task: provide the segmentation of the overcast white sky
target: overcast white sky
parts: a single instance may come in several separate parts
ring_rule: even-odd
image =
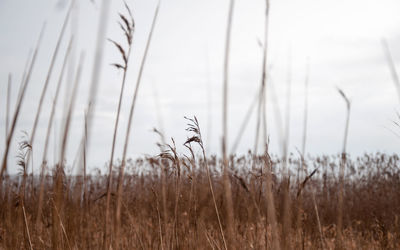
[[[335,88],[341,87],[353,101],[348,143],[349,152],[356,155],[366,152],[397,152],[400,141],[389,129],[400,131],[390,122],[395,119],[399,102],[380,41],[384,36],[387,40],[399,70],[400,50],[400,2],[396,0],[271,0],[268,62],[272,81],[284,117],[288,69],[290,64],[292,81],[290,132],[290,152],[301,147],[305,71],[308,57],[310,61],[309,86],[309,111],[307,151],[312,154],[334,154],[341,150],[344,128],[345,105]],[[225,32],[229,1],[163,0],[158,21],[145,70],[134,119],[129,151],[131,157],[156,154],[158,137],[151,131],[153,127],[163,129],[167,138],[174,137],[180,150],[187,134],[183,117],[197,115],[210,153],[220,153],[221,125],[222,73]],[[41,90],[60,29],[69,4],[68,0],[0,0],[0,139],[0,152],[4,151],[6,89],[8,74],[13,75],[12,96],[13,108],[26,57],[34,45],[43,22],[48,21],[43,43],[24,102],[9,160],[11,174],[15,171],[17,141],[21,141],[22,131],[30,133]],[[228,140],[231,145],[246,111],[253,100],[260,83],[263,52],[257,41],[263,39],[265,0],[236,0],[234,15],[230,67],[229,126]],[[75,31],[76,42],[71,66],[76,62],[80,52],[85,51],[87,57],[74,116],[67,161],[71,163],[76,154],[83,127],[83,113],[87,100],[100,5],[100,0],[90,1],[80,0],[74,10],[73,20],[68,27],[67,39]],[[107,44],[105,53],[89,157],[89,166],[101,167],[108,161],[122,73],[108,65],[121,59],[112,44]],[[116,158],[121,158],[125,130],[136,76],[157,0],[126,0],[133,10],[136,26],[132,56],[127,82],[118,137]],[[61,64],[61,55],[57,61],[45,103],[34,146],[34,167],[39,165],[49,113]],[[125,11],[121,0],[113,0],[110,8],[107,37],[122,42],[124,38],[117,25],[118,13]],[[254,113],[237,152],[242,153],[253,147],[255,133],[255,118]],[[269,101],[268,122],[272,152],[279,152],[279,144],[273,110]],[[63,100],[57,110],[56,133],[60,131]],[[60,138],[57,134],[50,146],[50,162],[54,161],[54,146]],[[65,38],[60,55],[64,54],[67,40]]]

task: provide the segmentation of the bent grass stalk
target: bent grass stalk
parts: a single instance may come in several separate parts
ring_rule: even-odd
[[[73,0],[68,10],[62,26],[61,31],[59,35],[58,40],[51,59],[49,67],[43,87],[41,93],[38,107],[36,113],[31,132],[30,142],[29,140],[30,145],[33,145],[35,137],[37,127],[41,112],[45,96],[47,91],[51,76],[52,76],[53,68],[57,59],[60,46],[63,39],[66,28],[74,2],[76,0]],[[33,151],[30,151],[27,157],[27,167],[29,167],[29,163],[31,158],[32,152]],[[33,167],[32,170],[33,172]]]
[[[338,88],[337,90],[345,102],[346,104],[346,119],[344,135],[342,151],[341,157],[339,177],[339,190],[338,205],[337,228],[337,235],[336,248],[342,249],[343,247],[342,237],[343,219],[343,208],[344,178],[346,163],[346,149],[348,134],[350,116],[351,104],[350,100],[348,98],[342,90]]]
[[[7,142],[5,147],[5,151],[3,155],[3,158],[0,173],[0,177],[1,181],[3,180],[3,176],[4,172],[7,168],[7,162],[9,151],[10,146],[15,130],[19,115],[24,98],[30,79],[36,60],[40,47],[43,35],[45,30],[46,24],[45,22],[42,27],[32,59],[26,76],[22,84],[21,85],[17,101],[17,103],[11,125],[10,130],[7,136]]]

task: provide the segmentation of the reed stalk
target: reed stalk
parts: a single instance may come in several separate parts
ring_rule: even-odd
[[[39,192],[37,212],[36,219],[36,227],[38,227],[40,232],[40,227],[41,227],[40,223],[41,219],[43,205],[44,191],[45,178],[46,174],[46,169],[48,161],[48,150],[50,142],[50,135],[53,124],[56,108],[61,87],[65,71],[66,66],[71,50],[72,46],[73,38],[71,38],[66,52],[64,58],[56,89],[48,122],[45,140],[42,159],[41,163],[40,178],[40,188]]]
[[[46,24],[47,23],[44,23],[40,32],[38,40],[33,55],[28,71],[24,80],[20,88],[19,94],[17,99],[17,103],[12,120],[10,130],[7,136],[7,140],[3,157],[0,173],[0,178],[2,182],[3,179],[3,175],[7,168],[7,163],[10,146],[16,127],[16,126],[22,105],[25,96],[26,90],[30,81],[30,79],[36,60],[40,47],[43,35],[45,30]]]
[[[108,234],[110,222],[110,208],[111,196],[112,182],[113,178],[112,176],[112,172],[115,150],[118,127],[123,96],[128,68],[129,60],[131,52],[132,44],[133,34],[135,27],[134,19],[129,8],[125,2],[125,6],[129,14],[129,19],[124,16],[125,15],[120,14],[121,22],[119,23],[122,30],[127,39],[128,47],[127,53],[122,46],[118,43],[112,40],[110,40],[116,47],[119,51],[123,59],[123,63],[121,64],[116,63],[112,65],[118,69],[123,69],[123,76],[121,84],[117,111],[115,120],[113,136],[111,152],[108,169],[109,170],[108,174],[107,189],[106,207],[105,222],[104,226],[105,232],[103,238],[104,245],[104,249],[107,249],[109,244],[108,241]]]
[[[344,179],[346,163],[347,158],[346,155],[346,150],[348,135],[349,124],[350,118],[351,102],[342,90],[338,89],[339,93],[345,102],[346,104],[346,116],[344,136],[342,149],[340,166],[339,175],[339,184],[338,205],[337,228],[337,236],[336,245],[335,245],[337,249],[343,249],[343,238],[342,234],[343,226],[343,211],[344,207],[343,203],[344,197]]]
[[[6,117],[5,134],[5,143],[7,143],[7,138],[9,130],[9,123],[10,109],[10,105],[11,91],[12,77],[11,72],[8,76],[7,94],[6,101]]]
[[[129,142],[132,123],[135,106],[140,86],[142,76],[145,64],[150,46],[158,15],[159,12],[160,2],[158,2],[155,11],[150,31],[148,36],[146,45],[143,57],[140,66],[139,71],[136,82],[136,86],[134,90],[133,97],[128,120],[127,130],[125,136],[125,141],[123,151],[121,166],[119,174],[118,183],[117,195],[116,216],[115,241],[116,249],[120,249],[120,237],[119,233],[120,227],[121,209],[122,191],[124,175],[125,166],[126,162],[127,152]]]
[[[68,22],[72,8],[74,4],[75,0],[73,0],[68,10],[63,23],[60,34],[59,35],[56,46],[53,52],[52,56],[46,77],[41,93],[38,107],[36,113],[31,132],[30,142],[29,140],[30,145],[33,145],[40,116],[44,100],[49,84],[52,74],[55,63],[58,56],[59,51],[64,35]],[[31,150],[27,157],[27,167],[29,167],[29,163],[31,158],[32,151]],[[32,167],[32,176],[33,174],[33,165]]]
[[[235,246],[234,231],[235,224],[234,219],[233,203],[231,185],[229,175],[229,165],[227,151],[228,122],[228,89],[229,63],[230,51],[231,35],[233,16],[234,6],[235,0],[230,0],[228,16],[226,31],[225,42],[225,54],[224,58],[223,79],[223,89],[222,126],[222,146],[223,168],[223,181],[225,196],[226,215],[227,241],[227,247],[231,249]]]

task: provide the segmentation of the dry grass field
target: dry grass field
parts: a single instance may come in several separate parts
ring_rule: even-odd
[[[7,134],[5,151],[2,156],[0,192],[0,249],[297,249],[400,249],[400,156],[380,153],[352,156],[346,151],[351,104],[344,92],[338,88],[338,93],[343,99],[343,111],[347,111],[342,151],[337,155],[309,155],[306,151],[307,127],[307,96],[305,96],[303,145],[299,152],[290,153],[283,128],[282,155],[272,155],[269,150],[269,140],[266,135],[266,91],[268,91],[267,56],[269,1],[266,1],[262,80],[260,86],[260,93],[253,108],[257,115],[257,126],[254,132],[259,140],[247,154],[238,155],[228,150],[227,139],[228,115],[229,60],[232,19],[234,0],[231,0],[226,29],[222,107],[223,136],[221,141],[222,155],[207,155],[202,134],[202,122],[195,117],[185,117],[187,141],[176,141],[154,129],[159,138],[159,154],[133,159],[129,158],[128,144],[142,75],[145,68],[147,53],[151,48],[152,35],[156,30],[159,5],[154,12],[152,24],[138,72],[135,88],[129,101],[129,115],[124,137],[122,158],[115,155],[116,139],[125,84],[135,33],[135,24],[130,5],[126,4],[117,21],[123,35],[119,39],[108,38],[103,27],[107,20],[108,0],[102,2],[95,57],[90,85],[91,91],[87,102],[84,132],[80,145],[81,155],[78,159],[83,171],[77,175],[67,174],[65,154],[72,128],[71,123],[82,72],[85,56],[81,54],[68,101],[64,106],[63,128],[60,135],[58,162],[50,162],[48,154],[49,137],[54,125],[54,113],[74,38],[64,34],[70,18],[70,9],[62,26],[43,87],[32,129],[20,143],[18,149],[10,148],[16,136],[16,126],[24,100],[37,55],[40,51],[42,32],[27,65],[20,88],[15,110],[9,112],[7,107]],[[120,93],[115,115],[113,138],[109,156],[101,156],[108,168],[101,174],[87,171],[86,153],[91,131],[102,50],[106,42],[111,43],[122,58],[111,65],[124,74],[118,87]],[[57,79],[55,98],[49,117],[45,143],[41,146],[33,143],[42,110],[43,102],[51,77]],[[43,147],[40,172],[33,174],[30,170],[33,145]],[[18,175],[9,175],[7,169],[13,165],[8,158],[10,150],[18,150]],[[389,50],[387,50],[388,61],[396,86],[400,86]],[[57,59],[63,62],[61,72],[54,72],[53,66]],[[65,51],[61,51],[61,42],[68,45]],[[177,150],[178,143],[186,149],[182,152]],[[240,134],[247,126],[244,122]]]
[[[366,155],[347,162],[348,169],[344,181],[343,227],[339,244],[337,230],[339,181],[337,177],[339,156],[325,156],[307,159],[305,163],[309,168],[318,169],[310,179],[301,170],[302,161],[297,158],[289,158],[289,165],[292,170],[289,181],[284,182],[279,174],[268,178],[269,171],[275,172],[279,165],[279,160],[273,157],[248,155],[230,158],[230,179],[233,203],[233,238],[228,238],[225,194],[221,172],[222,162],[214,157],[207,158],[207,162],[201,157],[191,156],[175,158],[174,154],[165,152],[162,156],[131,161],[127,165],[128,170],[122,186],[122,201],[119,243],[121,249],[225,249],[224,237],[230,249],[273,249],[277,248],[298,249],[333,249],[338,245],[345,249],[398,249],[400,245],[399,230],[400,198],[399,159],[397,155]],[[1,247],[5,249],[23,249],[27,248],[40,249],[99,249],[103,247],[105,234],[106,198],[107,176],[69,176],[54,172],[45,177],[43,202],[41,215],[38,219],[38,202],[40,186],[37,177],[34,181],[31,176],[4,179],[1,200]],[[116,184],[111,189],[109,231],[106,239],[111,243],[115,243],[115,212],[117,201]],[[289,217],[285,218],[285,191],[289,193],[288,203]],[[54,193],[57,175],[62,177],[62,186]],[[273,209],[275,218],[270,218],[269,209]],[[272,197],[268,195],[268,183],[271,189]]]

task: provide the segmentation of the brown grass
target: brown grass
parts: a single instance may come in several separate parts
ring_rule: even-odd
[[[178,236],[180,249],[210,249],[210,244],[216,249],[223,249],[224,245],[219,225],[226,234],[227,221],[222,217],[219,221],[215,210],[222,214],[226,213],[225,205],[222,170],[222,162],[213,157],[208,158],[207,163],[201,156],[191,161],[183,157],[179,161],[189,166],[181,168],[181,176],[179,204],[176,209],[177,170],[171,162],[159,157],[134,160],[127,164],[127,172],[123,186],[120,233],[120,245],[123,250],[133,247],[148,249],[172,249]],[[344,181],[342,242],[345,249],[397,249],[400,245],[400,234],[398,217],[400,204],[398,156],[392,155],[374,154],[347,161],[348,173]],[[43,215],[40,219],[44,226],[41,232],[32,227],[36,219],[38,183],[33,187],[27,186],[24,207],[29,228],[33,249],[49,249],[53,245],[51,235],[55,225],[50,218],[53,212],[60,224],[60,248],[65,249],[71,248],[86,249],[99,249],[102,245],[104,226],[98,218],[104,218],[106,201],[103,192],[103,187],[107,181],[107,175],[87,176],[88,193],[86,209],[82,209],[77,177],[63,175],[63,202],[54,208],[53,182],[50,174],[46,175]],[[302,191],[303,203],[300,224],[296,225],[296,204],[298,188],[294,184],[290,186],[291,214],[292,220],[289,247],[293,249],[321,249],[320,234],[313,204],[313,193],[316,189],[315,198],[319,211],[324,239],[325,249],[334,249],[336,236],[338,180],[334,173],[340,169],[341,156],[323,156],[306,159],[307,163],[315,165],[318,169],[314,176],[309,180]],[[236,174],[243,182],[231,177],[233,202],[235,213],[235,226],[236,248],[245,249],[273,249],[274,239],[269,218],[266,185],[261,185],[263,177],[241,167],[252,164],[254,157],[250,155],[240,157],[232,157],[230,162],[237,167]],[[8,189],[1,194],[0,226],[1,230],[1,247],[7,249],[17,249],[29,247],[28,240],[23,240],[25,229],[24,217],[17,208],[22,208],[22,203],[16,202],[14,194],[18,192],[18,179],[24,176],[4,179]],[[278,240],[283,238],[282,224],[283,220],[282,177],[278,173],[282,161],[273,156],[271,164],[272,174],[271,193],[275,201],[276,224]],[[172,215],[165,220],[163,206],[159,206],[162,189],[161,173],[164,169],[168,177],[166,181],[166,204],[167,214],[178,216],[178,223]],[[289,158],[289,167],[294,168],[300,167],[302,161],[297,158]],[[256,165],[258,169],[265,168],[264,157],[256,157]],[[210,175],[215,199],[215,204],[210,192]],[[15,224],[13,218],[20,218],[23,224]],[[299,239],[295,240],[295,230],[300,230]],[[261,211],[262,220],[258,217],[257,208]],[[112,204],[116,205],[116,199],[112,199]],[[178,234],[171,234],[175,229]],[[254,203],[251,196],[256,197]],[[206,163],[209,166],[209,176]]]
[[[143,72],[147,57],[150,46],[153,33],[155,28],[160,6],[160,2],[158,2],[154,15],[150,31],[148,36],[144,53],[140,66],[133,95],[132,101],[130,109],[127,128],[126,132],[121,165],[119,173],[118,184],[117,196],[116,215],[116,225],[117,225],[115,234],[116,240],[116,248],[119,248],[120,244],[119,239],[120,235],[119,234],[119,228],[121,213],[122,193],[122,189],[124,178],[124,174],[127,155],[127,151],[129,143],[131,129],[134,111],[139,90]]]
[[[172,138],[168,144],[162,133],[155,129],[161,140],[159,154],[133,160],[127,157],[133,119],[142,78],[158,16],[160,4],[156,7],[131,99],[130,109],[123,147],[121,165],[116,165],[114,161],[119,121],[135,28],[133,13],[125,2],[126,14],[119,14],[119,26],[123,33],[125,44],[110,40],[122,58],[122,63],[117,62],[112,64],[117,70],[123,70],[107,174],[87,174],[87,150],[90,140],[92,114],[95,108],[110,0],[103,0],[90,89],[84,120],[84,131],[77,158],[83,169],[76,177],[66,173],[66,155],[71,132],[71,124],[85,57],[82,52],[74,80],[71,95],[66,97],[65,120],[62,125],[57,162],[53,166],[47,162],[50,133],[54,125],[54,116],[73,41],[70,37],[59,75],[46,132],[40,175],[28,174],[32,146],[43,103],[69,18],[69,8],[54,51],[41,93],[31,133],[19,143],[18,158],[19,174],[14,176],[6,175],[8,154],[28,84],[33,70],[43,34],[42,30],[31,61],[27,64],[18,95],[16,108],[9,124],[11,74],[8,83],[6,114],[6,145],[0,175],[0,249],[234,249],[400,249],[400,179],[399,156],[379,153],[350,158],[346,150],[349,127],[351,103],[342,90],[338,90],[346,105],[346,122],[341,155],[306,157],[308,106],[308,68],[306,72],[302,147],[298,157],[289,153],[288,143],[289,138],[291,75],[289,66],[285,124],[284,128],[273,86],[268,77],[268,41],[269,1],[265,2],[265,28],[260,88],[246,115],[232,148],[231,154],[227,153],[228,139],[228,116],[229,59],[234,6],[234,0],[230,1],[226,34],[223,79],[222,156],[207,155],[198,118],[186,118],[188,138],[182,142],[177,142]],[[270,155],[267,125],[267,89],[271,94],[274,106],[282,155]],[[256,136],[253,151],[238,157],[235,152],[251,114],[257,106]],[[399,81],[388,46],[383,42],[392,75],[397,87]],[[176,146],[181,143],[185,148],[185,152],[179,152]],[[262,134],[263,151],[257,149]]]

